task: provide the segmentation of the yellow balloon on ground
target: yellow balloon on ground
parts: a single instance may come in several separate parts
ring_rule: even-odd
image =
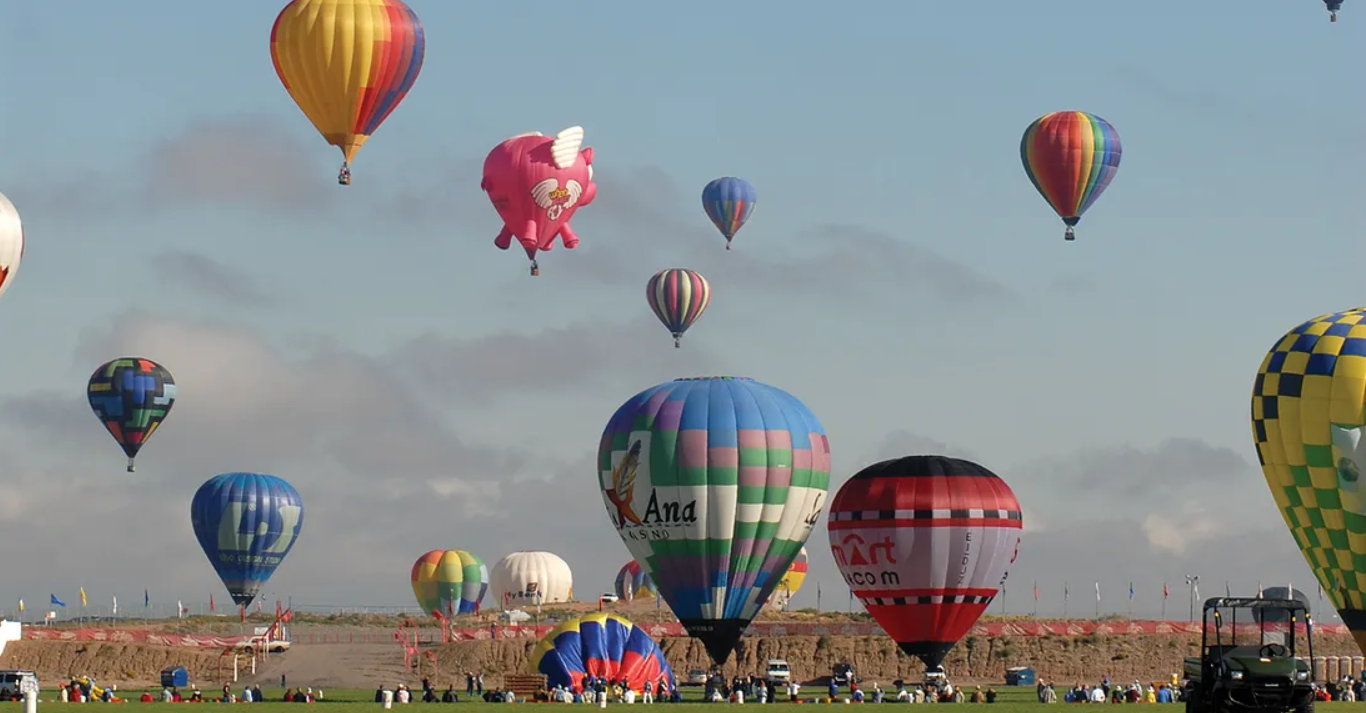
[[[349,165],[360,148],[405,97],[420,73],[425,53],[425,34],[417,15],[400,0],[293,0],[279,13],[271,33],[270,50],[277,74],[289,93],[328,144],[339,147],[345,160],[338,180],[343,186],[350,183]]]
[[[1285,333],[1265,356],[1254,383],[1251,414],[1254,437],[1263,472],[1282,516],[1323,589],[1360,647],[1366,652],[1366,484],[1361,481],[1366,469],[1366,340],[1366,307],[1318,316]]]

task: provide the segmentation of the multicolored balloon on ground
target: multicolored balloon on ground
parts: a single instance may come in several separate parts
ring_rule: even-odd
[[[328,144],[339,147],[344,159],[337,181],[344,186],[350,184],[350,161],[410,91],[422,68],[425,52],[425,32],[416,14],[402,0],[292,0],[278,15],[271,32],[270,51],[279,80]]]
[[[749,219],[755,207],[757,196],[754,186],[744,179],[733,177],[723,177],[710,181],[702,190],[702,205],[707,215],[726,240],[726,249],[730,251],[732,238]]]
[[[1021,539],[1022,513],[1012,489],[994,473],[971,461],[939,456],[911,456],[873,464],[852,476],[833,497],[828,519],[829,542],[841,574],[871,615],[906,654],[919,657],[929,670],[936,670],[959,639],[967,634],[1004,584],[1008,565],[1014,562]]]
[[[557,234],[566,249],[574,249],[580,241],[568,222],[577,209],[593,202],[597,187],[593,180],[593,148],[583,148],[584,129],[576,126],[568,128],[551,138],[536,132],[511,137],[498,145],[486,157],[481,185],[504,223],[494,242],[498,249],[507,250],[515,236],[531,261],[531,276],[540,274],[535,252],[551,250]]]
[[[639,692],[648,681],[656,691],[662,683],[671,689],[676,681],[667,660],[657,644],[641,627],[616,614],[594,613],[564,622],[547,634],[534,648],[528,660],[528,672],[546,674],[549,685],[581,690],[584,677],[590,675],[616,682],[624,680],[630,689]]]
[[[557,555],[542,551],[522,551],[509,554],[496,563],[490,574],[490,585],[496,604],[505,609],[568,602],[573,599],[573,583],[572,572],[566,562]]]
[[[434,616],[447,618],[462,614],[478,613],[482,599],[489,585],[489,570],[480,557],[464,550],[432,550],[421,556],[413,565],[411,573],[411,582],[415,596],[425,613]]]
[[[1366,650],[1366,512],[1366,364],[1366,306],[1314,317],[1279,337],[1264,358],[1252,386],[1251,425],[1261,467],[1273,497],[1291,533],[1322,588],[1362,650]]]
[[[205,482],[196,492],[191,503],[191,523],[197,539],[232,598],[241,607],[247,607],[296,543],[304,522],[304,510],[301,496],[289,482],[274,475],[238,472],[217,475]]]
[[[1111,124],[1096,115],[1079,111],[1051,112],[1034,121],[1024,132],[1020,146],[1021,158],[1026,172],[1033,185],[1066,224],[1065,240],[1075,240],[1075,227],[1085,212],[1100,196],[1113,179],[1119,167],[1122,151],[1119,135]]]
[[[138,357],[124,357],[107,362],[96,369],[88,381],[87,398],[92,410],[120,446],[128,458],[127,472],[135,472],[135,457],[168,415],[175,402],[176,386],[173,377],[165,367],[151,360]]]
[[[681,339],[687,330],[706,311],[710,298],[710,284],[701,274],[689,269],[669,268],[658,272],[648,280],[646,294],[650,307],[662,324],[673,334],[676,349],[681,346]]]
[[[0,193],[0,297],[6,292],[17,275],[24,249],[24,236],[21,219],[16,208],[4,195]]]
[[[800,589],[806,577],[808,570],[808,555],[804,545],[780,581],[769,601],[777,609],[781,611],[787,609],[791,599]]]
[[[626,546],[688,632],[703,643],[716,664],[723,664],[755,615],[776,588],[818,520],[828,492],[830,453],[824,429],[814,414],[796,398],[781,389],[747,378],[706,377],[681,379],[656,385],[632,397],[615,412],[604,430],[598,453],[599,480],[608,514]]]
[[[657,589],[648,574],[641,568],[640,564],[633,559],[621,568],[615,580],[614,587],[616,595],[623,601],[630,602],[637,598],[652,598],[658,595]]]

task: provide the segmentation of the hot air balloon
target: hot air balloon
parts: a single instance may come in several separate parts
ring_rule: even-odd
[[[535,252],[551,250],[557,234],[566,249],[574,249],[580,241],[568,223],[577,209],[592,202],[596,194],[596,185],[593,181],[593,148],[582,148],[585,130],[576,126],[563,130],[552,139],[536,132],[514,136],[497,145],[485,159],[481,188],[485,191],[504,224],[494,242],[501,251],[509,249],[512,238],[516,237],[531,261],[531,276],[540,274]]]
[[[1327,9],[1330,13],[1330,22],[1336,22],[1336,14],[1341,8],[1343,0],[1324,0]]]
[[[490,583],[495,602],[505,608],[569,602],[573,596],[572,573],[567,563],[557,555],[542,551],[522,551],[509,554],[496,563],[490,574]]]
[[[1033,185],[1066,224],[1065,240],[1075,240],[1074,228],[1088,208],[1098,199],[1112,180],[1119,167],[1122,151],[1119,135],[1111,124],[1096,115],[1079,111],[1062,111],[1047,114],[1033,122],[1024,132],[1020,146],[1021,157],[1026,172]]]
[[[702,203],[704,210],[709,218],[726,239],[726,249],[730,251],[732,238],[748,220],[752,213],[757,199],[755,188],[746,180],[733,177],[723,177],[712,180],[702,190]]]
[[[425,613],[440,617],[449,617],[461,614],[478,613],[481,601],[488,587],[489,571],[481,558],[465,550],[433,550],[424,554],[414,563],[411,574],[411,582],[415,596]]]
[[[629,602],[636,598],[654,598],[657,594],[657,589],[648,574],[644,572],[639,563],[633,559],[621,568],[615,580],[614,587],[616,595],[622,600]]]
[[[648,281],[646,294],[650,307],[661,322],[673,335],[676,349],[681,346],[681,339],[687,330],[704,312],[710,301],[710,284],[702,275],[689,269],[670,268],[659,271]]]
[[[5,293],[16,276],[24,252],[24,238],[21,220],[15,207],[4,195],[0,193],[0,297]]]
[[[808,555],[804,545],[782,578],[770,599],[770,603],[779,610],[785,610],[790,602],[792,596],[796,594],[804,582],[808,569]]]
[[[910,456],[876,463],[855,474],[833,497],[828,519],[829,542],[841,574],[874,619],[905,653],[920,658],[929,672],[941,670],[943,660],[959,639],[966,635],[996,595],[1018,550],[1022,525],[1021,509],[1010,487],[994,473],[971,461],[939,456]]]
[[[831,454],[822,424],[804,404],[783,390],[748,378],[705,377],[679,379],[647,388],[624,403],[607,423],[599,446],[599,480],[608,513],[621,538],[690,635],[701,641],[716,664],[724,664],[743,632],[777,586],[816,524],[827,494]]]
[[[168,415],[175,401],[176,387],[173,377],[165,367],[151,360],[138,357],[124,357],[107,362],[96,369],[88,381],[87,398],[92,410],[127,455],[127,472],[135,472],[135,457]]]
[[[547,675],[549,685],[581,690],[583,679],[588,675],[616,682],[624,679],[631,690],[640,692],[647,681],[658,691],[661,683],[673,688],[675,680],[667,660],[657,644],[643,629],[621,616],[607,613],[593,613],[564,622],[551,631],[535,646],[528,660],[528,671]]]
[[[1366,504],[1366,394],[1366,306],[1317,316],[1290,330],[1274,344],[1264,358],[1253,385],[1251,404],[1252,430],[1265,479],[1287,525],[1322,588],[1359,645],[1366,651],[1366,581],[1359,577],[1366,552]]]
[[[1294,600],[1300,602],[1304,607],[1306,615],[1311,613],[1310,601],[1306,593],[1290,586],[1271,586],[1259,592],[1259,598],[1271,599]],[[1255,608],[1251,610],[1255,622],[1280,623],[1289,623],[1291,619],[1291,612],[1283,609],[1263,609]]]
[[[351,179],[350,164],[359,150],[406,96],[420,74],[425,52],[425,32],[416,14],[401,0],[292,0],[278,15],[271,32],[270,48],[274,66],[282,84],[328,144],[339,147],[344,159],[337,182],[348,186]]]
[[[274,475],[238,472],[215,475],[199,487],[191,502],[191,523],[197,539],[234,601],[244,609],[257,595],[295,544],[303,526],[304,512],[301,496],[288,482]]]

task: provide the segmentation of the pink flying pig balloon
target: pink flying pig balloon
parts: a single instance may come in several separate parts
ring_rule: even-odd
[[[502,142],[489,153],[485,161],[481,187],[487,194],[505,224],[494,242],[499,249],[507,250],[515,236],[531,260],[531,276],[540,274],[535,252],[552,250],[555,237],[559,235],[565,248],[574,249],[580,241],[568,223],[577,208],[592,202],[596,193],[592,169],[593,148],[583,148],[584,129],[576,126],[565,129],[551,139],[537,132],[512,137]]]

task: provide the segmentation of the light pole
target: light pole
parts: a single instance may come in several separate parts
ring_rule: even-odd
[[[1195,598],[1195,593],[1198,588],[1199,575],[1185,575],[1185,581],[1188,586],[1189,594],[1189,606],[1188,621],[1193,621]]]

